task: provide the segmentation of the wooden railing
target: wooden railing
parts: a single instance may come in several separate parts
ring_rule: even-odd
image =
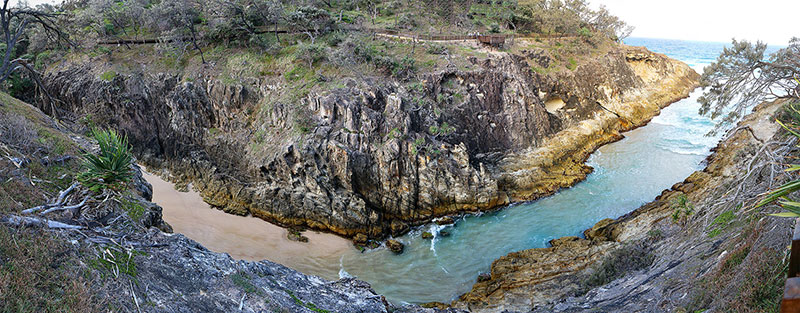
[[[791,248],[791,252],[788,271],[788,276],[785,285],[785,287],[780,309],[780,313],[793,313],[800,312],[800,277],[798,277],[798,273],[800,273],[800,218],[797,219],[793,234]]]
[[[576,38],[579,36],[563,34],[521,34],[517,35],[497,34],[479,35],[475,34],[467,35],[433,35],[406,33],[391,29],[353,28],[344,27],[340,30],[349,31],[365,31],[380,35],[389,36],[394,36],[398,38],[409,40],[432,41],[457,41],[476,40],[481,43],[493,45],[503,45],[507,38],[532,39],[563,39]],[[126,38],[122,38],[114,40],[103,40],[98,42],[98,44],[105,45],[152,44],[163,42],[167,42],[183,40],[188,40],[191,38],[181,38],[158,37],[154,38],[132,39]],[[257,34],[271,33],[286,34],[298,34],[303,32],[281,29],[275,30],[263,27],[255,30]]]

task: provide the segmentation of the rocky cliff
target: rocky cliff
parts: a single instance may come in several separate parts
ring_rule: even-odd
[[[72,312],[287,312],[385,312],[389,310],[405,312],[431,312],[417,307],[398,308],[391,306],[366,283],[353,279],[330,281],[306,275],[270,261],[254,262],[236,261],[226,254],[214,253],[180,234],[164,233],[170,228],[161,218],[161,207],[149,201],[152,190],[135,165],[132,169],[136,174],[129,184],[98,192],[74,183],[81,164],[78,152],[97,149],[90,139],[66,130],[33,107],[0,92],[0,149],[10,157],[0,159],[0,259],[0,307],[3,311],[26,312],[57,309]],[[67,204],[85,203],[73,209],[43,213],[24,213],[26,209],[55,201],[56,195]]]
[[[616,220],[603,220],[584,232],[584,238],[568,237],[551,240],[551,247],[514,252],[493,262],[490,279],[476,283],[471,291],[454,302],[452,306],[476,312],[516,311],[559,312],[579,312],[590,309],[608,312],[673,312],[720,311],[753,312],[776,311],[782,292],[793,220],[769,216],[752,208],[762,193],[785,179],[780,164],[784,158],[793,158],[793,142],[783,138],[775,119],[782,114],[783,101],[761,105],[726,136],[707,160],[707,166],[664,192],[652,202]]]
[[[138,69],[116,74],[112,79],[99,79],[105,66],[89,61],[66,61],[51,67],[44,79],[50,93],[60,101],[54,106],[59,115],[77,120],[81,118],[126,131],[142,160],[149,166],[169,168],[177,181],[192,183],[209,203],[233,214],[250,214],[284,226],[308,227],[348,236],[362,234],[374,239],[399,234],[439,216],[497,208],[514,201],[534,199],[581,180],[592,170],[582,163],[597,146],[619,138],[619,132],[644,124],[664,106],[685,96],[696,86],[697,74],[682,63],[640,48],[617,46],[602,55],[577,66],[576,70],[542,74],[532,71],[530,63],[544,64],[551,61],[534,50],[518,54],[494,51],[482,59],[471,57],[472,69],[449,68],[423,74],[419,82],[410,84],[364,77],[347,79],[329,91],[291,97],[299,87],[280,79],[266,77],[241,84],[226,83],[211,74],[192,78],[179,73],[156,73]]]

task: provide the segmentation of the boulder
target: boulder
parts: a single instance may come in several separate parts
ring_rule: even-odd
[[[404,248],[404,244],[396,240],[391,239],[386,241],[386,247],[391,251],[397,254],[401,254],[403,252]]]
[[[359,233],[354,236],[353,241],[354,245],[360,246],[364,246],[367,245],[368,241],[368,237],[364,234],[363,233]]]
[[[455,223],[454,219],[451,217],[447,216],[435,220],[435,223],[438,225],[451,225]]]
[[[296,230],[289,229],[287,234],[287,238],[292,241],[296,241],[304,243],[308,243],[309,239],[308,237],[302,235],[300,231]]]

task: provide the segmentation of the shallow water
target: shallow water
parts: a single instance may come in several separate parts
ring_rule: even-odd
[[[663,190],[684,179],[694,171],[701,169],[703,161],[719,138],[705,136],[713,127],[713,121],[698,115],[697,90],[691,97],[671,105],[645,126],[624,134],[625,139],[602,147],[589,158],[588,164],[596,169],[585,181],[548,197],[533,202],[513,205],[498,212],[460,218],[456,227],[446,226],[451,236],[427,240],[420,237],[423,231],[437,232],[441,226],[425,226],[398,239],[407,245],[403,255],[396,255],[383,248],[360,253],[345,240],[331,235],[305,232],[310,239],[309,243],[292,242],[286,239],[286,230],[254,218],[234,216],[209,208],[196,193],[180,193],[158,177],[148,175],[147,179],[154,185],[154,201],[164,207],[164,219],[178,231],[199,242],[213,251],[226,252],[236,258],[250,260],[268,259],[302,271],[329,279],[347,276],[356,276],[371,283],[374,289],[392,301],[417,303],[435,301],[448,302],[469,290],[480,272],[488,272],[492,261],[510,252],[547,246],[549,240],[564,236],[578,235],[601,219],[619,217],[654,199]],[[725,44],[633,38],[626,40],[626,44],[643,46],[685,62],[699,72],[719,54]]]
[[[175,190],[174,185],[155,175],[145,172],[144,178],[153,185],[153,201],[163,207],[163,219],[173,227],[174,232],[183,234],[213,251],[227,253],[236,259],[256,261],[265,259],[289,266],[304,273],[327,273],[327,278],[338,278],[339,264],[330,260],[338,260],[346,251],[353,249],[348,240],[329,234],[322,234],[314,232],[305,232],[303,235],[309,238],[309,243],[290,241],[287,237],[287,230],[254,217],[235,216],[210,207],[196,191],[182,192]]]

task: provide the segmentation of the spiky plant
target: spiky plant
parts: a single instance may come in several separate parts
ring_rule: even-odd
[[[800,189],[800,179],[795,179],[769,192],[766,198],[759,202],[755,207],[759,207],[776,202],[786,211],[771,215],[783,217],[800,217],[800,202],[794,200],[788,196]],[[786,106],[790,121],[785,123],[779,120],[775,120],[793,136],[800,139],[800,107],[800,103],[795,103]],[[788,172],[800,171],[800,164],[795,164],[784,170]]]
[[[98,143],[100,149],[96,155],[91,153],[83,153],[84,160],[83,165],[85,171],[78,176],[79,180],[87,187],[92,190],[97,192],[107,188],[115,189],[126,183],[131,181],[133,177],[131,166],[133,158],[129,148],[127,137],[120,135],[113,130],[92,130],[92,136]]]

